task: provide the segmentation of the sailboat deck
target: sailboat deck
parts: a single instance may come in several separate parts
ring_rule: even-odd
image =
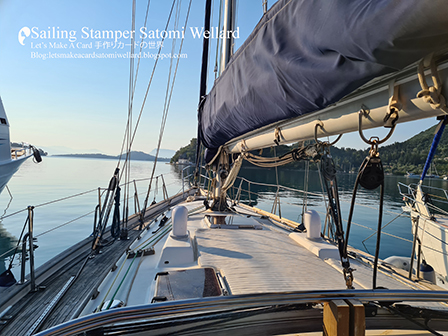
[[[55,275],[40,283],[39,287],[44,289],[29,293],[10,309],[7,314],[13,317],[11,321],[5,325],[4,329],[0,330],[1,335],[28,335],[32,327],[70,279],[78,273],[90,251],[91,241],[89,240],[77,258],[57,271]],[[104,249],[104,253],[98,255],[88,261],[77,279],[57,304],[53,312],[42,324],[43,329],[62,323],[74,316],[82,303],[82,298],[91,296],[98,283],[109,271],[114,262],[129,245],[130,241],[117,241],[114,245]],[[140,231],[132,230],[129,233],[129,239],[135,239]],[[96,274],[93,278],[92,274]]]
[[[158,294],[157,274],[183,272],[187,270],[212,269],[221,277],[225,295],[322,290],[344,290],[346,287],[339,258],[334,253],[329,257],[324,255],[318,256],[313,249],[300,243],[296,236],[305,234],[294,233],[278,225],[272,220],[260,216],[252,211],[236,206],[237,213],[232,214],[227,226],[212,226],[205,217],[210,216],[210,211],[198,210],[202,205],[202,200],[183,203],[192,213],[188,219],[191,246],[187,241],[183,252],[177,258],[184,258],[184,253],[191,249],[195,259],[188,263],[167,264],[163,259],[171,238],[168,227],[163,234],[156,230],[156,225],[151,225],[151,229],[143,231],[133,230],[129,232],[129,240],[117,241],[114,245],[104,248],[104,253],[88,260],[79,276],[41,325],[43,329],[56,325],[77,316],[91,314],[94,309],[111,298],[112,292],[118,293],[114,299],[122,300],[128,306],[149,304]],[[88,244],[77,252],[78,256],[60,268],[55,275],[38,284],[46,286],[46,290],[27,294],[6,313],[13,317],[0,330],[2,334],[26,335],[45,310],[50,307],[52,301],[72,277],[78,273],[87,257]],[[356,289],[371,289],[372,268],[371,263],[373,257],[360,251],[352,250],[351,264],[354,269],[354,285]],[[379,270],[377,284],[388,289],[431,289],[423,283],[414,283],[389,266],[381,266]],[[133,263],[134,258],[127,258],[126,254],[136,246],[146,245],[146,241],[153,241],[155,236],[160,237],[154,244],[154,254],[136,256],[137,262]],[[121,279],[120,269],[129,270],[129,275],[125,282],[126,288],[119,289],[114,279]],[[335,246],[323,239],[321,243],[335,251]],[[138,235],[142,239],[132,242]],[[165,216],[171,216],[171,211],[167,211]],[[164,207],[165,212],[171,204]]]
[[[203,267],[211,266],[218,270],[225,279],[232,295],[241,294],[271,292],[282,292],[304,290],[337,290],[346,288],[341,265],[339,258],[320,258],[308,249],[292,239],[289,235],[289,231],[281,229],[272,224],[270,220],[261,218],[253,212],[251,218],[262,225],[262,230],[232,229],[197,229],[195,234],[199,253],[198,264]],[[357,257],[350,260],[351,265],[354,270],[354,287],[358,289],[372,289],[373,259],[369,254],[356,250]],[[388,267],[381,266],[378,273],[377,282],[378,286],[391,289],[422,289],[422,285],[416,284]],[[190,218],[189,225],[198,227],[197,218]],[[246,218],[248,214],[246,209],[241,209]]]
[[[128,225],[128,240],[116,240],[112,245],[103,247],[101,252],[93,257],[88,257],[91,251],[92,239],[88,238],[65,251],[48,263],[52,267],[36,269],[36,283],[40,290],[26,293],[30,288],[28,280],[24,285],[16,285],[2,290],[0,298],[0,313],[5,312],[0,321],[0,335],[29,335],[62,323],[78,316],[86,303],[95,294],[101,282],[114,266],[120,257],[140,234],[138,217],[134,216],[130,218]],[[161,202],[148,209],[145,225],[161,212],[183,199],[183,195],[176,195],[171,198]],[[51,309],[53,302],[67,284],[66,291]],[[43,319],[40,327],[33,328],[40,319]],[[110,232],[106,232],[103,239],[110,239]],[[77,277],[73,283],[69,285],[70,278]],[[47,316],[43,317],[46,310],[50,310]]]
[[[228,283],[232,294],[294,291],[312,289],[320,290],[331,289],[344,289],[345,285],[341,274],[335,269],[309,251],[303,248],[282,233],[269,230],[207,230],[198,232],[196,236],[200,253],[199,262],[202,266],[213,266],[221,271]],[[324,272],[326,277],[321,277]]]

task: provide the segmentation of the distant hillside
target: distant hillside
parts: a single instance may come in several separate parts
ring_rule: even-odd
[[[401,175],[407,172],[417,173],[421,173],[432,143],[436,126],[434,126],[426,130],[403,142],[398,142],[385,146],[380,146],[379,151],[386,172]],[[357,150],[349,148],[343,148],[331,147],[331,153],[339,171],[348,172],[352,170],[357,171],[361,163],[368,154],[368,150]],[[434,161],[437,171],[439,175],[448,174],[448,128],[444,133],[439,144]],[[171,162],[176,162],[180,158],[184,158],[195,163],[196,138],[190,140],[190,144],[178,150],[171,160]],[[277,155],[281,155],[298,146],[298,143],[290,146],[281,145],[276,147],[276,151]],[[263,150],[262,156],[274,156],[273,148],[268,148]],[[303,162],[294,162],[286,166],[293,168],[304,168]]]
[[[432,143],[436,126],[434,126],[418,134],[404,142],[397,142],[380,149],[380,153],[384,163],[389,165],[388,169],[398,174],[409,172],[421,173]],[[440,175],[448,173],[448,129],[443,134],[436,152],[434,163]]]
[[[180,159],[186,159],[191,162],[195,162],[196,160],[196,149],[197,139],[193,137],[190,141],[190,144],[181,148],[175,153],[170,162],[173,163],[177,162]]]
[[[159,157],[165,158],[169,158],[170,159],[174,156],[176,152],[175,150],[167,149],[160,149],[159,152]],[[149,154],[155,156],[157,151],[157,149],[153,149]]]
[[[68,154],[78,154],[76,153],[93,154],[100,153],[101,151],[97,149],[75,149],[64,146],[44,146],[43,149],[51,155]]]
[[[84,154],[62,154],[54,155],[52,156],[63,157],[69,157],[86,158],[107,159],[111,159],[115,160],[119,158],[120,157],[119,155],[115,156],[107,155],[99,153],[94,154],[88,153]],[[131,159],[131,160],[150,161],[154,161],[155,157],[149,154],[139,151],[131,151],[130,155]],[[166,162],[171,160],[170,159],[164,158],[159,158],[158,161]],[[121,156],[123,159],[126,157],[126,153]]]

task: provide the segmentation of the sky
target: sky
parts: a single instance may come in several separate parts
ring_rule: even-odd
[[[57,0],[0,0],[0,95],[10,123],[11,141],[27,142],[39,147],[61,146],[71,148],[78,152],[97,151],[107,154],[116,155],[120,152],[128,114],[130,60],[125,54],[130,51],[130,40],[125,32],[132,28],[132,0],[61,1]],[[161,148],[176,150],[188,144],[191,138],[196,137],[197,127],[197,115],[202,47],[202,39],[193,36],[190,28],[202,30],[205,0],[193,0],[187,27],[185,21],[189,1],[183,0],[175,10],[168,30],[175,30],[176,12],[179,18],[176,30],[185,31],[185,39],[163,137]],[[149,152],[157,146],[170,68],[171,58],[160,59],[151,85],[133,145],[134,150]],[[144,39],[143,50],[149,56],[141,59],[134,98],[133,121],[134,125],[140,111],[157,53],[157,44],[162,40],[160,36]],[[236,50],[244,41],[263,14],[261,0],[238,0],[237,25],[240,37],[234,42]],[[146,33],[164,30],[172,2],[167,0],[151,0]],[[388,143],[403,141],[435,124],[435,119],[428,119],[399,126]],[[140,42],[144,25],[147,1],[137,0],[135,21],[136,41]],[[338,147],[366,148],[357,134],[347,134],[339,141]],[[213,68],[215,61],[216,39],[212,39],[208,92],[213,82]],[[174,39],[167,37],[163,45],[162,54],[170,54]],[[212,26],[218,26],[218,0],[214,0]],[[367,136],[387,134],[387,130],[366,131]],[[171,75],[176,64],[173,59]],[[106,53],[115,58],[105,58]],[[91,58],[79,58],[89,54]],[[177,49],[181,40],[176,40]],[[61,54],[70,56],[61,59]]]

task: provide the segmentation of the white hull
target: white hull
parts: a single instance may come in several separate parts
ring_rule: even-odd
[[[18,158],[7,161],[0,162],[0,193],[1,193],[11,178],[18,170],[22,164],[23,163],[32,155],[28,154]]]
[[[418,223],[417,234],[422,246],[422,257],[429,265],[433,267],[437,275],[436,279],[439,285],[448,288],[448,246],[447,242],[448,238],[448,218],[440,216],[436,216],[435,221],[420,215],[418,212],[412,211],[411,216],[415,219],[412,223]],[[416,224],[413,224],[413,232],[415,233]]]
[[[27,145],[20,148],[11,148],[10,135],[9,127],[10,127],[3,104],[0,98],[0,193],[1,193],[11,178],[17,171],[23,162],[28,158],[33,155],[33,150],[31,146]]]

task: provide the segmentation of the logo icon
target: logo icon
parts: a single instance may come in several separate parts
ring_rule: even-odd
[[[24,45],[24,42],[25,38],[30,36],[30,29],[28,27],[24,27],[19,31],[18,36],[18,40],[21,45]]]

